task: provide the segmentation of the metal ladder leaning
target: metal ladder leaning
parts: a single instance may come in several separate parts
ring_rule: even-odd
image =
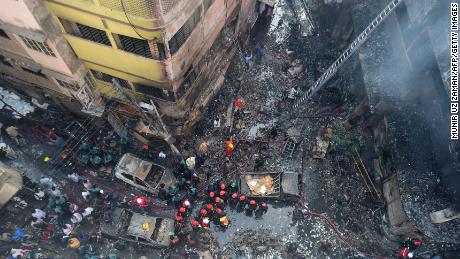
[[[392,0],[378,15],[366,28],[349,46],[329,68],[321,76],[308,91],[303,94],[303,96],[298,99],[293,106],[293,110],[297,108],[321,88],[337,71],[350,56],[355,53],[362,44],[367,40],[369,35],[389,16],[403,0]]]

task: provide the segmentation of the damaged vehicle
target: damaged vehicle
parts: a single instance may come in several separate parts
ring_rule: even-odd
[[[269,198],[292,199],[296,199],[300,194],[300,189],[301,177],[299,173],[291,172],[250,172],[246,173],[241,173],[240,176],[239,183],[240,193],[253,198]]]
[[[174,232],[174,220],[168,218],[156,217],[138,213],[132,211],[127,209],[117,207],[107,211],[104,215],[104,222],[101,223],[100,230],[102,234],[117,239],[132,242],[142,245],[158,248],[164,248],[169,246],[171,241],[169,237],[169,232]]]
[[[126,153],[128,154],[124,154],[117,164],[115,168],[115,176],[119,179],[139,189],[152,193],[156,194],[160,185],[164,184],[166,189],[167,188],[175,183],[175,178],[171,171],[160,165],[156,164],[152,162],[146,161],[139,158],[130,153]]]

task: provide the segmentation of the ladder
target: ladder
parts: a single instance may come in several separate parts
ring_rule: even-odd
[[[296,143],[290,138],[289,137],[285,143],[282,153],[283,155],[287,157],[292,158],[294,151],[296,148]]]
[[[313,85],[309,90],[303,94],[303,96],[298,99],[293,106],[293,110],[297,108],[320,89],[337,71],[358,49],[368,38],[368,37],[396,8],[403,0],[392,0],[365,29],[360,34],[337,59],[321,76]]]

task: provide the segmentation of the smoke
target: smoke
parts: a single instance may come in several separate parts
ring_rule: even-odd
[[[455,172],[456,156],[449,151],[450,137],[450,107],[449,103],[450,89],[449,84],[450,66],[450,1],[425,1],[405,0],[396,10],[370,37],[360,52],[360,56],[363,74],[371,104],[375,104],[382,101],[391,103],[398,108],[399,115],[411,120],[411,127],[406,130],[409,137],[419,128],[428,128],[427,141],[431,141],[431,149],[423,150],[427,157],[419,157],[420,160],[428,158],[434,154],[433,168],[425,168],[436,171],[444,184],[454,197],[459,198],[460,186],[454,184],[460,182],[460,175]],[[420,121],[414,121],[411,115],[410,110],[423,114]],[[407,110],[403,107],[410,107],[414,109]],[[410,148],[416,149],[421,147],[414,146]],[[381,2],[380,10],[383,6]]]

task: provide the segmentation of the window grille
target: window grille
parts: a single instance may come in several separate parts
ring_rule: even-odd
[[[116,35],[118,36],[120,45],[119,48],[125,51],[138,55],[148,58],[153,59],[152,53],[151,53],[148,41],[146,40],[139,39],[126,36],[122,35]]]
[[[77,23],[76,24],[76,25],[79,31],[76,36],[78,36],[88,40],[102,44],[109,46],[112,46],[108,37],[105,31],[94,28],[84,25]]]
[[[92,75],[90,71],[88,71],[85,76],[84,79],[85,83],[92,89],[95,89],[96,87],[96,85]]]
[[[4,30],[0,29],[0,36],[7,39],[11,39],[9,37]]]
[[[180,0],[161,0],[162,12],[164,14],[168,13],[169,12],[177,5]]]
[[[47,55],[51,56],[56,57],[54,53],[51,48],[50,48],[46,42],[40,42],[21,36],[20,36],[24,42],[27,47],[36,51],[38,51]]]
[[[158,13],[157,0],[141,0],[143,1],[137,0],[99,0],[100,5],[110,9],[115,10],[121,12],[126,12],[127,15],[136,17],[151,18],[157,18],[159,17]]]
[[[57,79],[56,80],[60,86],[64,87],[65,88],[69,89],[73,91],[78,91],[79,89],[78,85],[75,83],[70,83]]]
[[[156,97],[162,99],[169,101],[173,101],[175,100],[174,95],[172,92],[160,89],[153,86],[144,85],[140,84],[135,84],[136,91],[143,94]]]
[[[201,6],[199,6],[192,15],[185,23],[176,33],[171,39],[168,44],[171,52],[171,54],[175,54],[186,41],[189,37],[198,23],[199,23],[201,16],[201,10],[202,10]]]
[[[112,79],[116,79],[120,84],[123,87],[131,90],[131,88],[127,80],[122,79],[99,71],[93,70],[91,70],[91,71],[95,78],[101,81],[107,82],[111,84],[112,84]]]

